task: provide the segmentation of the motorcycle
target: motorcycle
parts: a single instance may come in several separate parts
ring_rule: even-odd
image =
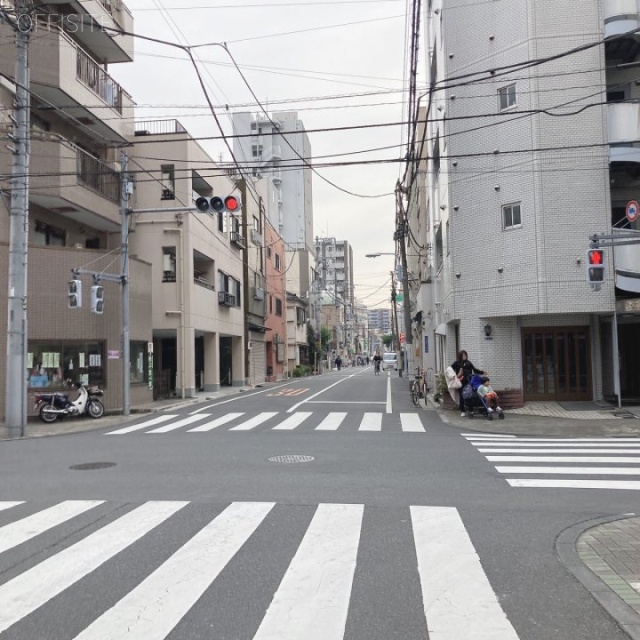
[[[96,419],[104,416],[104,407],[98,397],[104,395],[104,391],[96,386],[90,386],[80,383],[70,385],[78,388],[78,396],[74,401],[70,400],[69,395],[61,392],[36,394],[34,410],[38,413],[41,420],[46,423],[52,423],[59,419],[71,416],[87,415],[92,418]]]

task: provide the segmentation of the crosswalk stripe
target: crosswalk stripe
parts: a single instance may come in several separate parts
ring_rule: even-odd
[[[0,528],[0,554],[70,519],[103,503],[105,501],[77,501],[69,500],[58,504]]]
[[[503,611],[483,569],[475,549],[455,508],[411,506],[410,509],[426,618],[430,638],[442,640],[460,640],[466,638],[481,640],[518,640],[517,634]]]
[[[621,438],[617,437],[613,438],[550,438],[533,437],[531,438],[525,437],[517,437],[517,442],[522,442],[533,443],[537,442],[544,443],[565,443],[570,442],[583,444],[585,443],[592,442],[601,443],[606,442],[608,443],[612,441],[616,443],[625,442],[635,443],[636,445],[640,445],[640,438]],[[488,439],[472,438],[468,438],[469,441],[480,440],[482,441],[483,445],[489,440],[498,440],[495,438]]]
[[[147,640],[163,640],[191,608],[258,527],[273,507],[275,503],[233,503],[211,522],[202,529],[147,578],[77,636],[75,640],[112,640],[130,635]]]
[[[605,463],[640,463],[640,457],[626,457],[576,456],[517,456],[519,455],[507,456],[486,456],[486,460],[497,462],[548,462]]]
[[[382,415],[381,413],[364,413],[361,423],[359,427],[359,431],[381,431]]]
[[[230,413],[201,425],[192,429],[188,430],[188,432],[207,432],[217,427],[225,424],[232,421],[240,416],[244,415],[244,412],[238,412],[236,413]]]
[[[232,431],[243,431],[250,430],[268,420],[278,414],[278,412],[263,412],[252,418],[230,429]]]
[[[515,439],[517,436],[509,434],[488,434],[466,433],[459,434],[470,440],[483,439]]]
[[[0,504],[0,511],[12,508],[12,507],[17,506],[21,504],[24,504],[24,501],[1,501]]]
[[[106,561],[130,545],[185,506],[187,502],[148,502],[37,565],[0,586],[0,633],[94,570]]]
[[[345,418],[347,414],[346,412],[333,412],[328,414],[318,426],[317,426],[315,430],[320,430],[334,431],[338,429]]]
[[[360,536],[364,505],[320,504],[253,640],[343,640]]]
[[[540,454],[544,453],[549,454],[576,454],[580,453],[597,454],[603,453],[620,455],[631,454],[640,454],[640,449],[626,449],[622,450],[605,448],[601,449],[527,449],[502,448],[486,449],[478,447],[477,451],[484,453],[515,453],[519,454],[532,453]]]
[[[520,466],[501,466],[495,467],[498,472],[504,474],[512,473],[523,474],[589,475],[640,475],[640,468],[634,467],[625,467],[621,468],[613,467],[556,467],[538,466],[534,467]]]
[[[164,414],[141,423],[126,427],[106,433],[105,435],[121,435],[144,429],[151,426],[159,424],[178,417],[177,415],[171,414]]]
[[[310,416],[312,415],[312,412],[296,412],[290,416],[281,423],[274,427],[273,430],[293,430],[303,422]]]
[[[557,447],[576,448],[580,447],[587,448],[596,448],[605,446],[608,448],[616,448],[623,449],[636,447],[640,445],[640,442],[632,443],[623,443],[611,442],[605,443],[601,442],[597,443],[589,443],[577,442],[573,443],[561,442],[557,444],[545,443],[515,442],[509,442],[507,446],[517,448],[524,448],[529,447],[538,448],[553,449]],[[474,446],[493,447],[498,447],[505,446],[505,442],[483,442],[481,443],[474,443]]]
[[[588,489],[604,489],[627,490],[640,490],[640,481],[602,480],[586,480],[576,479],[572,480],[554,479],[506,479],[509,484],[513,487],[536,488],[565,488]]]
[[[210,416],[210,414],[206,413],[198,413],[200,414],[191,415],[174,423],[157,428],[145,433],[150,434],[166,433],[188,425],[194,422],[201,420]]]
[[[400,415],[402,430],[404,432],[425,432],[425,430],[420,419],[420,415],[413,413],[401,413]]]

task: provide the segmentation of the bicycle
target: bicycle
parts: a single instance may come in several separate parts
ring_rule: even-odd
[[[380,374],[381,366],[381,362],[379,361],[374,361],[374,371],[375,375],[379,375]]]
[[[415,377],[410,386],[411,397],[414,405],[418,407],[420,398],[425,398],[428,390],[423,369],[419,367],[416,370]]]

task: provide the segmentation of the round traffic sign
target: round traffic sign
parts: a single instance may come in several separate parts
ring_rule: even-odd
[[[632,200],[627,203],[626,208],[626,215],[627,219],[631,222],[635,221],[638,217],[640,213],[640,208],[638,202],[634,200]]]

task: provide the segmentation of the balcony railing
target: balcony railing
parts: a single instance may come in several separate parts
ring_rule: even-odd
[[[135,136],[167,134],[176,134],[187,133],[186,129],[183,126],[177,119],[166,119],[162,120],[154,120],[137,122],[135,125]]]
[[[77,50],[77,78],[92,90],[99,96],[111,107],[122,113],[123,99],[123,88],[109,76],[106,71],[85,52],[79,48]]]
[[[120,202],[120,177],[118,172],[77,147],[77,176],[79,181],[85,185],[97,191],[106,198],[115,202]]]

